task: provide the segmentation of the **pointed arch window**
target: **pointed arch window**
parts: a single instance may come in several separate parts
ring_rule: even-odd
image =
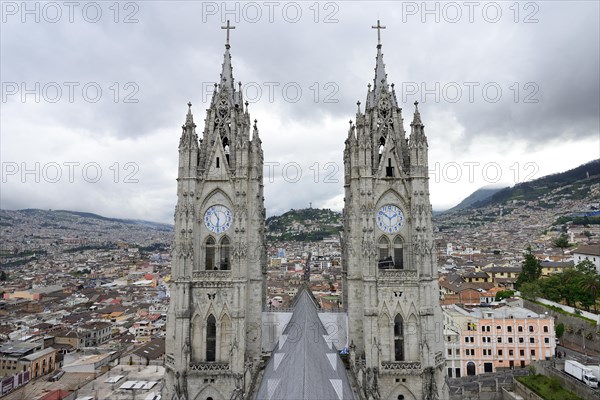
[[[216,359],[216,322],[215,318],[212,314],[207,318],[206,333],[206,362],[214,362]]]
[[[393,249],[394,253],[393,257],[394,261],[394,268],[397,269],[404,269],[404,261],[403,242],[402,238],[398,235],[394,240],[394,244]]]
[[[219,250],[220,256],[220,269],[223,270],[227,270],[231,269],[230,262],[230,241],[227,236],[226,236],[221,239],[220,244]]]
[[[404,353],[404,347],[403,324],[403,320],[400,314],[397,314],[394,320],[394,345],[395,361],[404,361],[405,358]]]
[[[205,270],[211,270],[215,269],[215,239],[211,236],[206,240],[205,247]]]
[[[392,264],[391,255],[390,257],[389,251],[390,243],[386,236],[381,236],[378,242],[379,257],[378,268],[390,268]]]

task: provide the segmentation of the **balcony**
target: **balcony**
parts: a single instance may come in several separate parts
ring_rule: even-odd
[[[398,375],[420,375],[422,372],[422,366],[421,362],[413,361],[385,361],[381,363],[381,368],[383,373]]]
[[[231,287],[232,285],[231,279],[232,275],[231,270],[213,270],[211,271],[193,271],[192,276],[192,282],[195,287],[207,287],[212,288],[227,287]]]
[[[384,286],[387,284],[395,286],[399,284],[410,285],[414,285],[418,284],[418,274],[416,270],[390,269],[378,269],[378,278],[379,284]]]
[[[223,362],[191,362],[189,366],[191,371],[214,372],[218,373],[223,372],[230,372],[230,367],[229,363]]]

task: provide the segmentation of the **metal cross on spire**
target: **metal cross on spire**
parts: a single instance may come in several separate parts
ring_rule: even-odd
[[[228,48],[230,47],[229,42],[230,29],[235,29],[235,26],[231,26],[230,24],[230,20],[227,20],[227,24],[226,26],[222,26],[221,29],[225,29],[227,30],[226,41],[226,48]]]
[[[378,46],[382,45],[381,44],[380,35],[381,29],[386,29],[386,27],[380,25],[380,20],[377,20],[377,26],[372,26],[372,29],[377,29],[378,31]]]

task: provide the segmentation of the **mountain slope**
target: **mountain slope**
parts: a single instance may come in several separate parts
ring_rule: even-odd
[[[495,187],[485,186],[475,191],[470,195],[464,199],[456,206],[446,211],[446,212],[453,211],[461,210],[467,208],[476,203],[482,202],[505,188],[499,187]]]
[[[512,187],[503,189],[485,199],[472,203],[471,208],[479,208],[491,205],[499,204],[503,204],[510,201],[525,201],[536,200],[546,196],[552,193],[559,196],[562,195],[574,199],[587,197],[590,193],[590,186],[600,182],[600,159],[592,161],[570,170],[560,173],[549,175],[527,182],[519,183]]]

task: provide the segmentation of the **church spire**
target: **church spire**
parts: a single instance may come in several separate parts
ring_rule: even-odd
[[[381,51],[382,46],[381,43],[381,29],[385,29],[386,27],[380,25],[379,19],[376,26],[372,26],[372,29],[377,29],[378,34],[378,38],[377,51],[375,72],[374,85],[374,90],[376,98],[377,98],[383,86],[387,87],[387,75],[385,71],[385,65],[383,61],[383,55]]]
[[[222,26],[221,29],[226,29],[227,31],[225,48],[224,59],[222,66],[222,72],[221,72],[219,85],[221,90],[227,90],[231,95],[233,100],[233,94],[235,90],[232,68],[231,58],[230,51],[229,37],[231,29],[235,29],[235,26],[231,26],[229,19],[226,26]]]
[[[185,126],[188,127],[195,127],[195,125],[193,119],[193,115],[191,109],[192,103],[190,102],[188,102],[188,113],[187,111]]]
[[[368,94],[366,108],[374,107],[377,103],[381,95],[383,88],[389,92],[389,86],[387,80],[387,75],[383,58],[381,39],[381,29],[385,29],[386,27],[381,25],[379,19],[376,26],[372,26],[373,29],[377,29],[378,33],[377,55],[376,58],[375,74],[372,91],[370,87]],[[395,96],[392,96],[391,101],[395,106]]]
[[[419,126],[423,127],[420,114],[418,107],[418,101],[416,101],[414,102],[415,108],[415,113],[414,111],[413,122],[412,121],[411,125],[421,125]]]

